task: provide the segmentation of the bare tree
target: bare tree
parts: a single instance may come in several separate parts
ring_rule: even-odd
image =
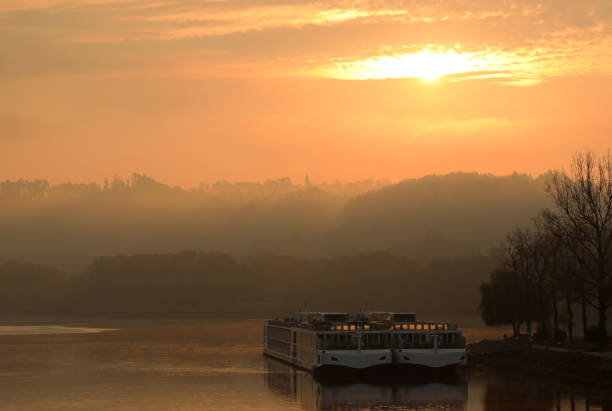
[[[575,156],[570,173],[556,172],[546,187],[547,192],[554,201],[558,213],[549,215],[549,221],[561,240],[581,267],[580,278],[584,286],[584,292],[590,304],[597,309],[601,344],[605,344],[607,337],[606,318],[607,310],[612,304],[612,162],[610,151],[605,155],[599,158],[591,153],[579,153]]]
[[[543,281],[544,265],[542,259],[544,254],[542,249],[536,245],[537,237],[532,231],[517,229],[507,236],[503,244],[505,259],[504,264],[509,270],[515,274],[518,280],[520,297],[523,302],[521,318],[526,322],[528,335],[532,333],[532,323],[534,319],[541,323],[544,318],[543,300],[545,299],[544,294]]]
[[[535,229],[534,240],[532,246],[532,253],[534,257],[536,276],[538,280],[539,299],[540,309],[542,316],[542,321],[546,319],[548,310],[545,309],[549,303],[552,305],[553,323],[553,336],[556,336],[559,326],[559,307],[560,299],[567,296],[564,278],[564,263],[563,248],[555,233],[548,224],[545,213],[542,213],[533,220]],[[571,337],[572,331],[571,320],[568,324],[568,331]]]

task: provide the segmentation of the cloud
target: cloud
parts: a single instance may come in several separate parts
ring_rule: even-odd
[[[503,72],[509,83],[516,84],[568,75],[611,74],[612,6],[609,1],[544,0],[537,3],[529,0],[443,0],[434,2],[423,0],[343,0],[321,1],[303,0],[203,1],[85,0],[77,2],[65,0],[7,0],[0,5],[0,74],[5,78],[29,76],[112,75],[145,75],[169,77],[267,77],[323,74],[337,71],[339,65],[358,66],[364,62],[435,50],[461,49],[465,56],[485,56],[506,62],[484,68],[489,74]],[[353,78],[348,71],[343,75],[334,72],[331,77]],[[470,67],[466,71],[482,71],[482,67]]]

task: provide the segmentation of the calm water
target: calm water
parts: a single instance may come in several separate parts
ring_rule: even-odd
[[[115,329],[111,329],[87,327],[71,327],[56,325],[26,325],[4,326],[0,326],[0,336],[7,335],[30,335],[53,334],[71,334],[94,333],[109,331],[115,331]]]
[[[503,374],[484,369],[471,369],[451,375],[384,377],[314,379],[311,375],[261,355],[262,322],[224,322],[153,324],[134,323],[90,325],[95,328],[115,328],[119,330],[97,333],[63,334],[0,335],[0,409],[35,409],[130,410],[139,409],[162,410],[346,410],[350,409],[395,410],[594,410],[610,409],[602,398],[605,393],[586,387],[565,385],[552,381]],[[496,331],[472,329],[466,331],[469,339],[478,339]]]

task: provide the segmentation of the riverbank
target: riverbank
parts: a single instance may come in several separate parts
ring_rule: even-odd
[[[510,350],[501,349],[505,345],[502,340],[498,344],[498,350],[494,349],[494,342],[489,341],[485,343],[472,344],[476,351],[481,344],[486,344],[492,349],[487,353],[470,357],[470,366],[483,366],[533,376],[553,378],[566,382],[579,383],[602,387],[612,387],[612,358],[600,355],[591,355],[587,353],[543,347],[517,346]]]

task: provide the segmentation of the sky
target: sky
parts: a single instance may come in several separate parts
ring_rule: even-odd
[[[307,172],[311,181],[352,181],[371,178],[393,180],[459,171],[506,174],[516,171],[535,175],[568,165],[574,152],[588,150],[601,153],[612,146],[612,117],[609,110],[612,86],[612,3],[608,0],[452,0],[343,0],[333,1],[285,0],[2,0],[0,6],[0,179],[45,178],[51,181],[101,182],[105,176],[145,173],[167,183],[191,187],[218,180],[255,181],[288,176],[299,182]]]

